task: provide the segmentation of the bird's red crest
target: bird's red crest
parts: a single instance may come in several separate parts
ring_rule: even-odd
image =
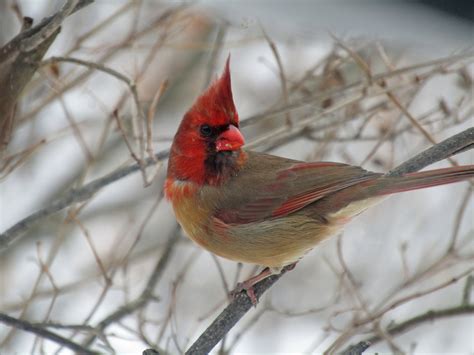
[[[183,121],[190,120],[188,121],[199,123],[210,123],[217,125],[231,124],[238,127],[239,121],[238,115],[234,104],[231,85],[230,64],[230,55],[227,60],[223,74],[209,86],[205,92],[197,99],[195,103],[186,115]]]

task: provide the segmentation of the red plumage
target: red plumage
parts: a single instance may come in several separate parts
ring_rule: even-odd
[[[239,118],[232,98],[230,71],[228,58],[223,75],[217,80],[198,98],[193,106],[185,115],[179,127],[174,139],[170,154],[168,176],[174,179],[185,181],[192,181],[198,184],[210,184],[214,185],[221,181],[219,177],[208,173],[203,165],[203,161],[207,156],[206,146],[204,145],[200,136],[199,127],[204,124],[212,122],[213,126],[221,126],[232,125],[238,128],[239,122]]]

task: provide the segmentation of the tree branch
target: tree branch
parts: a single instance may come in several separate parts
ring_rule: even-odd
[[[341,87],[336,87],[332,89],[320,92],[287,105],[281,105],[280,107],[257,114],[247,118],[241,122],[240,127],[247,127],[259,123],[264,119],[271,119],[276,115],[283,114],[292,110],[300,108],[305,105],[314,103],[315,99],[324,100],[324,99],[338,97],[341,93],[351,91],[349,90],[361,89],[366,86],[368,80],[364,79]],[[445,65],[462,60],[472,60],[474,57],[474,52],[466,52],[455,55],[421,63],[378,74],[372,76],[372,81],[377,82],[377,81],[391,78],[417,70],[434,66]]]
[[[38,222],[70,206],[75,203],[85,201],[91,197],[102,188],[141,169],[137,163],[123,168],[119,169],[89,183],[78,189],[72,188],[65,192],[63,196],[54,201],[47,206],[37,211],[23,219],[8,229],[0,235],[0,252],[7,248],[10,244],[17,240],[31,227]],[[166,158],[169,152],[166,150],[156,154],[154,158],[149,158],[145,160],[144,168],[156,164]]]
[[[474,128],[469,128],[429,148],[403,163],[386,175],[391,176],[399,176],[420,170],[427,166],[460,153],[474,148]]]
[[[232,328],[250,309],[252,305],[250,300],[245,293],[241,293],[224,309],[204,332],[199,337],[186,352],[186,354],[207,354],[213,349]],[[387,174],[389,176],[396,176],[420,170],[433,163],[442,160],[467,149],[471,149],[474,145],[474,128],[470,128],[449,138],[433,146],[405,162],[400,165]],[[255,285],[255,294],[258,300],[262,296],[265,291],[275,284],[284,273],[272,276],[263,280]]]
[[[39,64],[47,50],[54,41],[60,30],[60,26],[66,17],[93,2],[93,0],[67,0],[59,11],[53,15],[42,20],[38,25],[31,27],[32,20],[29,18],[24,18],[24,25],[21,32],[9,42],[0,48],[0,97],[0,152],[6,148],[9,142],[13,126],[16,104],[18,99],[24,88],[31,79],[38,68]]]
[[[411,318],[398,324],[394,324],[388,327],[385,331],[391,335],[397,335],[408,331],[426,322],[431,322],[437,319],[441,319],[455,316],[473,314],[474,312],[474,305],[466,304],[458,305],[460,306],[437,310],[431,310],[429,311]],[[357,352],[361,344],[369,344],[363,350],[367,349],[370,346],[384,339],[380,335],[375,335],[355,345],[350,346],[345,350],[341,352],[341,355],[348,355],[361,354],[361,352]]]
[[[29,332],[33,333],[41,337],[52,341],[58,344],[74,351],[80,354],[93,355],[98,354],[97,352],[89,350],[86,348],[69,340],[69,339],[63,337],[42,327],[37,326],[23,320],[18,319],[14,318],[0,312],[0,322],[6,325]]]

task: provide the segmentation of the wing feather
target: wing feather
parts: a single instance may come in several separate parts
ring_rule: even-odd
[[[278,218],[294,213],[315,202],[335,192],[365,181],[373,180],[381,175],[379,174],[368,172],[361,168],[344,164],[324,162],[312,163],[306,163],[257,153],[249,152],[249,159],[246,166],[233,180],[229,185],[233,187],[226,194],[222,202],[222,207],[218,206],[215,216],[226,224],[242,224],[256,222],[271,218]]]

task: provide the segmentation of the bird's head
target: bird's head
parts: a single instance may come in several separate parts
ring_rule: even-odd
[[[244,139],[239,129],[239,118],[233,101],[229,63],[228,58],[222,76],[212,83],[184,116],[173,141],[168,168],[168,176],[181,180],[187,180],[202,184],[215,184],[220,181],[234,169],[241,152],[241,148],[244,144]]]

